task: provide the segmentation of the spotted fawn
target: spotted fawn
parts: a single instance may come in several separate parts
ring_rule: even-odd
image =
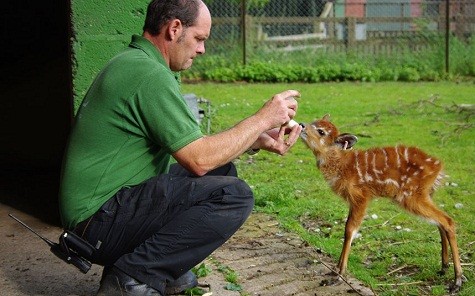
[[[456,238],[455,224],[453,219],[435,206],[432,200],[432,195],[444,176],[442,170],[443,166],[440,160],[427,154],[416,147],[399,146],[379,148],[373,148],[366,150],[349,149],[357,142],[357,137],[350,134],[340,134],[337,128],[329,120],[329,115],[325,115],[322,119],[306,125],[301,135],[302,139],[311,150],[316,158],[318,167],[326,181],[335,193],[343,198],[349,205],[349,214],[346,222],[343,246],[338,265],[340,275],[344,275],[347,269],[347,263],[352,241],[360,226],[365,215],[367,207],[371,199],[375,197],[386,197],[392,200],[409,212],[425,219],[437,226],[441,235],[442,258],[442,275],[448,269],[449,263],[448,246],[451,248],[454,267],[455,279],[450,288],[451,293],[459,290],[464,279],[462,272]]]

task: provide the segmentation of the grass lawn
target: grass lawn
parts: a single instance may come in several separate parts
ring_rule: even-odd
[[[215,133],[227,128],[255,112],[272,95],[286,89],[298,89],[302,94],[296,119],[300,122],[309,122],[328,113],[341,132],[348,132],[358,135],[359,139],[356,148],[398,144],[415,145],[444,161],[446,174],[450,176],[434,196],[435,203],[456,220],[458,240],[464,274],[468,279],[459,295],[475,295],[475,113],[474,109],[466,110],[464,104],[475,104],[475,84],[471,82],[462,83],[438,82],[434,83],[339,83],[317,84],[218,84],[208,83],[183,85],[183,93],[194,93],[211,101],[211,131]],[[437,227],[402,211],[387,199],[373,199],[360,230],[361,236],[354,241],[349,261],[349,272],[373,288],[378,295],[445,295],[447,286],[453,279],[453,267],[444,277],[437,274],[440,269],[440,239]],[[240,174],[254,189],[256,200],[256,210],[273,214],[289,230],[297,233],[312,245],[333,257],[337,261],[341,250],[343,234],[347,213],[347,205],[338,197],[332,193],[317,169],[312,153],[300,142],[284,157],[265,152],[252,156],[244,155],[236,161]]]

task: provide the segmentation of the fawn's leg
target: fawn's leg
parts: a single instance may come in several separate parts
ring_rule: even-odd
[[[432,201],[429,194],[419,196],[419,198],[412,196],[407,198],[407,202],[403,205],[407,210],[417,215],[434,222],[438,226],[441,233],[442,244],[442,248],[444,248],[444,234],[448,241],[451,249],[454,266],[455,279],[453,284],[450,289],[451,292],[457,292],[461,287],[463,278],[458,247],[457,244],[455,230],[455,225],[453,219],[449,217],[446,213],[437,208]],[[444,257],[442,260],[442,265],[444,265]]]
[[[441,226],[438,226],[439,231],[441,238],[441,259],[442,257],[441,264],[441,271],[438,273],[443,276],[446,272],[449,266],[449,256],[448,251],[449,243],[446,232]]]
[[[352,199],[357,202],[350,203],[349,214],[347,219],[345,228],[344,241],[342,251],[339,260],[338,268],[341,275],[345,275],[347,268],[347,264],[352,242],[352,241],[358,230],[364,217],[366,210],[368,200],[364,198],[360,199]]]

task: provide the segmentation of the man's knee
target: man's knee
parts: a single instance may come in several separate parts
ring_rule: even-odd
[[[240,179],[236,178],[234,182],[223,188],[223,194],[227,202],[236,204],[243,208],[247,209],[251,211],[254,205],[254,198],[252,190],[246,182]]]
[[[236,178],[234,181],[221,189],[222,198],[217,210],[214,213],[210,219],[210,226],[224,238],[228,239],[233,233],[239,229],[249,216],[252,211],[254,204],[254,200],[253,193],[248,184],[241,180]]]

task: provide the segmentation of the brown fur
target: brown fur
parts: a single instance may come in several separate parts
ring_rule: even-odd
[[[454,221],[447,214],[436,207],[430,198],[443,177],[441,161],[427,154],[418,148],[414,147],[401,146],[355,150],[349,149],[358,141],[355,136],[348,134],[340,134],[338,130],[329,120],[328,115],[306,126],[300,137],[313,152],[317,160],[317,166],[334,192],[346,200],[349,205],[349,213],[345,229],[344,242],[338,265],[340,274],[345,274],[352,240],[363,220],[368,204],[373,197],[386,197],[394,201],[404,209],[437,225],[441,236],[442,254],[442,270],[444,274],[449,265],[448,247],[451,247],[454,265],[455,279],[450,291],[457,291],[461,288],[463,278],[456,238]]]

